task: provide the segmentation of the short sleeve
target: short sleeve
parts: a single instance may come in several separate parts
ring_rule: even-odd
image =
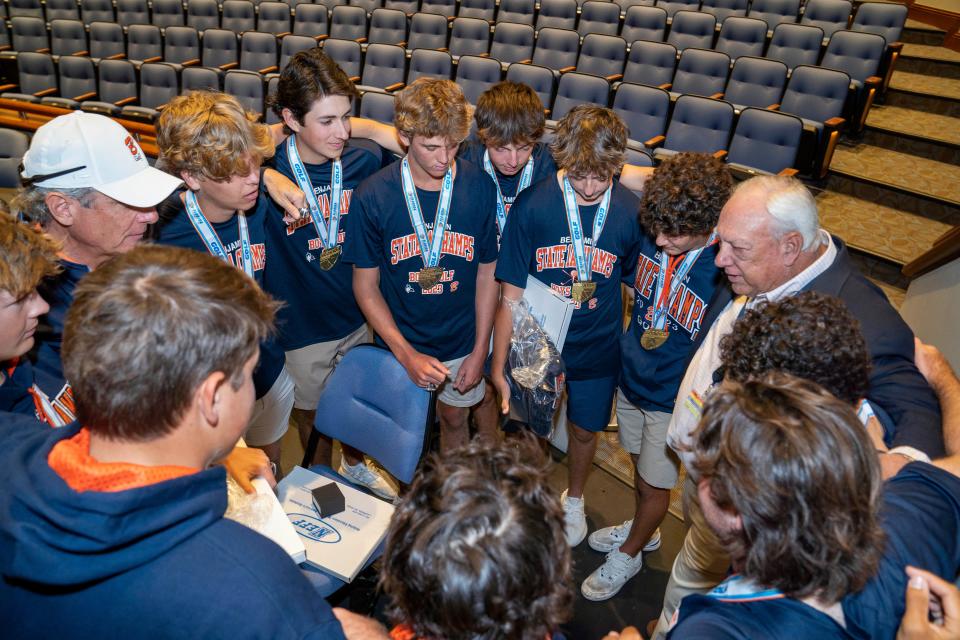
[[[529,196],[532,191],[528,190],[520,195],[511,210],[501,237],[500,250],[496,272],[496,278],[505,283],[525,289],[533,247],[533,240],[531,230],[534,213],[532,200]]]
[[[368,190],[362,184],[357,190],[351,204],[350,215],[345,217],[347,224],[343,258],[345,262],[350,263],[359,268],[374,268],[380,266],[381,258],[382,236],[380,227],[376,218],[375,207],[371,206]]]

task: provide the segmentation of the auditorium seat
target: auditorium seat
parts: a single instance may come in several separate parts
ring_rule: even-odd
[[[401,89],[405,86],[406,72],[406,57],[404,49],[400,45],[378,44],[370,44],[367,48],[362,70],[359,90],[366,91],[374,88],[380,91],[393,92]]]
[[[29,147],[29,138],[24,132],[11,129],[0,129],[0,188],[17,188],[21,186],[20,166],[24,155]]]
[[[511,22],[533,26],[535,21],[535,6],[536,0],[501,0],[496,18],[497,23],[506,22]]]
[[[765,108],[780,103],[786,85],[788,70],[785,64],[779,61],[762,58],[742,56],[734,64],[723,97],[738,109],[749,107]]]
[[[278,66],[281,71],[286,67],[291,57],[300,51],[309,50],[317,47],[317,43],[312,37],[293,35],[289,35],[282,39],[280,45],[280,58]]]
[[[382,4],[381,0],[348,0],[348,4],[351,6],[355,6],[363,9],[369,17],[375,9],[381,8]]]
[[[721,51],[730,56],[731,60],[735,60],[741,56],[763,56],[766,41],[767,25],[763,20],[741,17],[730,17],[723,21],[715,48],[717,51]]]
[[[152,0],[152,15],[151,24],[165,30],[167,27],[184,26],[183,6],[179,0]]]
[[[164,53],[163,48],[163,41],[159,27],[146,24],[135,24],[129,26],[127,32],[127,58],[136,63],[151,62],[157,62],[163,60]]]
[[[85,56],[90,55],[87,40],[87,33],[83,23],[78,20],[70,20],[58,19],[51,22],[50,43],[51,52],[55,57],[72,55],[79,56]]]
[[[490,26],[486,21],[475,18],[456,18],[452,23],[452,28],[448,48],[455,61],[461,56],[470,55],[478,56],[488,54],[490,43]]]
[[[348,40],[330,38],[324,41],[323,49],[326,54],[330,56],[355,83],[359,81],[362,68],[362,50],[359,42]]]
[[[578,8],[576,0],[541,0],[535,27],[538,33],[545,28],[569,29],[572,30],[576,27],[577,10]]]
[[[505,22],[496,24],[490,51],[490,57],[499,61],[506,67],[515,62],[527,62],[532,61],[535,39],[535,33],[532,25]]]
[[[637,40],[663,41],[666,31],[667,15],[664,9],[657,7],[636,5],[629,8],[626,12],[621,32],[621,36],[626,42],[631,43]]]
[[[117,0],[117,22],[127,29],[131,25],[139,24],[150,25],[150,15],[147,0]]]
[[[122,107],[136,103],[138,99],[136,69],[131,61],[121,60],[102,60],[97,66],[98,81],[97,86],[97,100],[89,100],[82,102],[80,106],[82,110],[114,117],[121,115]]]
[[[263,74],[278,72],[278,52],[277,39],[273,34],[254,31],[248,31],[242,35],[240,40],[239,69],[253,71]]]
[[[727,82],[730,68],[730,58],[725,53],[709,50],[689,48],[681,53],[670,92],[674,98],[682,94],[689,94],[710,97],[721,97]]]
[[[882,79],[877,75],[886,46],[884,38],[876,34],[843,30],[834,33],[820,63],[821,67],[841,71],[849,74],[856,99],[851,108],[852,131],[860,132],[865,124],[865,120],[877,92],[881,87]]]
[[[94,99],[97,95],[97,88],[96,71],[92,61],[89,57],[72,56],[61,56],[57,65],[58,72],[59,96],[42,97],[41,103],[68,109],[78,109],[80,101]]]
[[[782,23],[776,27],[766,53],[765,57],[785,63],[791,70],[800,65],[816,65],[819,56],[823,34],[822,29],[814,26]]]
[[[393,94],[374,92],[367,92],[361,97],[359,115],[363,117],[387,124],[393,124],[395,101]]]
[[[422,0],[420,8],[420,12],[440,15],[451,19],[456,16],[457,0]]]
[[[89,46],[90,56],[95,59],[121,59],[126,57],[125,41],[122,26],[117,23],[96,22],[90,25],[89,34]]]
[[[212,90],[217,91],[221,90],[222,80],[222,76],[217,69],[205,67],[188,67],[180,69],[180,81],[183,94],[193,91]]]
[[[699,152],[712,154],[721,151],[726,151],[731,133],[734,117],[734,107],[724,101],[689,95],[682,95],[677,100],[662,145],[657,147],[654,152],[654,158],[664,157],[683,151]]]
[[[328,16],[326,8],[321,5],[313,4],[299,4],[295,10],[294,16],[293,35],[310,37],[316,40],[321,40],[327,38],[329,33]]]
[[[37,17],[18,16],[10,19],[13,51],[22,52],[50,53],[50,44],[47,29],[43,18]]]
[[[589,0],[583,4],[577,27],[578,32],[583,38],[589,34],[601,34],[615,36],[619,34],[620,20],[620,7],[609,0]]]
[[[185,66],[196,65],[200,63],[200,50],[199,35],[197,31],[191,27],[179,26],[171,26],[166,29],[164,35],[163,61],[174,65]],[[233,38],[237,37],[233,33],[228,32]]]
[[[43,20],[44,18],[43,6],[40,0],[8,0],[8,14],[11,19],[18,17],[28,17],[37,18]]]
[[[426,13],[415,13],[412,18],[410,24],[409,38],[407,46],[408,51],[422,48],[446,51],[448,34],[449,30],[447,20],[441,15]]]
[[[468,102],[475,105],[482,93],[501,80],[502,74],[500,63],[490,58],[475,56],[462,56],[457,65],[455,82],[461,87]]]
[[[864,2],[858,7],[850,30],[872,33],[882,36],[888,45],[900,42],[902,32],[908,12],[907,5],[888,2]]]
[[[187,14],[186,25],[196,29],[201,32],[207,29],[216,29],[220,28],[220,8],[217,0],[189,0],[187,7]]]
[[[16,56],[18,77],[18,84],[0,86],[0,91],[4,92],[0,97],[34,102],[38,102],[42,97],[56,95],[58,91],[56,68],[52,57],[49,53],[33,52],[18,52]],[[17,89],[13,94],[10,89]]]
[[[801,24],[820,27],[824,32],[825,44],[832,36],[834,32],[847,28],[852,9],[852,3],[848,0],[808,0],[804,7],[800,22]]]
[[[673,45],[660,42],[638,41],[631,44],[630,53],[625,67],[623,81],[628,82],[642,84],[669,89],[673,80],[677,64],[677,50]]]
[[[358,43],[366,42],[367,30],[367,19],[366,12],[360,7],[341,5],[333,9],[329,27],[329,34],[331,39],[351,40]]]
[[[76,0],[47,0],[45,4],[45,17],[46,21],[51,23],[55,20],[80,20],[80,11],[78,6]]]
[[[411,16],[419,11],[419,0],[385,0],[384,4],[384,8],[400,10],[408,16]]]
[[[527,84],[537,93],[547,111],[552,105],[555,93],[556,79],[551,69],[542,66],[531,64],[512,64],[507,68],[506,80]]]
[[[401,11],[394,9],[378,8],[372,14],[368,34],[368,44],[389,44],[406,46],[407,38],[407,19],[405,14]]]
[[[84,24],[88,25],[94,22],[111,22],[115,20],[114,8],[111,0],[81,0],[81,18]]]
[[[718,22],[722,24],[725,19],[729,17],[745,17],[748,9],[749,0],[703,0],[700,11],[715,15]]]
[[[575,70],[580,48],[580,39],[578,34],[573,30],[548,27],[538,32],[532,63],[551,69],[558,77],[560,73]]]
[[[245,0],[225,0],[222,4],[221,28],[233,31],[238,34],[255,29],[255,8],[252,2]]]
[[[716,27],[716,18],[709,14],[690,11],[678,11],[674,16],[667,42],[673,45],[681,52],[688,47],[707,49],[712,48]]]
[[[200,60],[200,64],[205,67],[218,69],[224,71],[238,67],[239,59],[238,44],[236,34],[231,31],[220,29],[207,29],[203,34]]]
[[[700,0],[658,0],[657,5],[658,6],[666,10],[669,19],[673,19],[676,13],[679,11],[699,12]]]
[[[146,63],[139,67],[140,76],[139,83],[139,104],[124,106],[121,112],[123,116],[149,121],[155,120],[160,109],[179,94],[179,80],[176,69],[171,65],[163,63]]]
[[[589,34],[584,37],[577,63],[576,72],[604,77],[610,82],[622,80],[627,51],[627,43],[617,36],[597,34]]]
[[[750,174],[793,174],[797,172],[794,168],[803,130],[803,125],[800,119],[795,116],[757,108],[747,108],[742,111],[737,122],[726,159],[732,169]]]
[[[669,94],[663,89],[649,86],[623,82],[618,85],[615,91],[612,108],[623,120],[629,130],[630,139],[642,144],[664,134],[666,130],[671,102]]]
[[[748,13],[748,17],[764,20],[768,26],[768,31],[772,31],[781,23],[797,23],[800,4],[800,0],[752,0],[752,4]]]
[[[786,88],[779,110],[800,117],[804,125],[806,142],[801,146],[807,150],[800,163],[801,167],[808,168],[817,177],[823,177],[828,169],[833,151],[845,121],[843,116],[849,92],[850,77],[844,72],[802,64],[794,69]]]
[[[609,100],[610,85],[604,78],[575,72],[571,72],[561,76],[558,84],[557,93],[551,109],[551,119],[558,122],[573,108],[581,104],[591,104],[606,107]]]
[[[256,26],[256,30],[263,33],[271,34],[277,37],[282,37],[291,33],[291,10],[289,5],[285,2],[278,2],[271,1],[267,2],[263,2],[259,5]]]
[[[443,79],[451,79],[453,66],[452,58],[448,52],[431,49],[416,49],[411,53],[406,81],[408,85],[413,83],[418,77],[431,77]]]
[[[493,23],[496,10],[496,0],[461,0],[459,9],[457,15],[458,17],[475,18],[483,20],[489,23]]]

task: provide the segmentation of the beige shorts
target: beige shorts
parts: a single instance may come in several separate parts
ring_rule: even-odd
[[[263,397],[256,401],[250,423],[244,437],[247,444],[254,447],[261,447],[279,441],[287,431],[290,415],[294,402],[294,384],[285,366],[270,389]]]
[[[676,455],[667,444],[666,437],[672,413],[651,411],[635,407],[618,388],[616,400],[616,411],[620,444],[628,453],[638,456],[637,471],[640,477],[651,486],[664,489],[672,489],[677,483],[679,472],[679,461]]]
[[[357,345],[371,342],[368,327],[364,324],[352,333],[341,339],[309,345],[298,349],[286,352],[286,367],[295,384],[295,396],[294,407],[303,410],[315,410],[321,393],[331,374],[346,352]]]
[[[450,372],[447,379],[438,389],[437,399],[447,405],[455,407],[468,408],[477,404],[483,400],[485,393],[485,381],[482,375],[478,384],[462,394],[454,388],[454,382],[457,377],[460,367],[467,356],[443,362]]]

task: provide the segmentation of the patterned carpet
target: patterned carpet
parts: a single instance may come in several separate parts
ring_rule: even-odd
[[[954,202],[960,205],[960,166],[920,157],[902,152],[870,145],[862,144],[854,147],[838,146],[831,165],[832,170],[857,176],[884,182],[898,188],[912,192]]]
[[[944,115],[922,112],[902,107],[881,105],[873,105],[866,121],[867,127],[875,127],[889,131],[906,133],[904,134],[952,144],[960,145],[960,127],[957,119]]]

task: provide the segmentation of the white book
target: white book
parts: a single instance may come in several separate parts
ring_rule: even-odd
[[[548,336],[554,344],[558,352],[562,352],[570,322],[574,309],[574,302],[531,275],[528,275],[523,297],[527,302],[532,316]]]
[[[393,505],[341,483],[336,483],[345,498],[345,511],[331,517],[321,519],[314,505],[311,490],[335,481],[297,466],[278,484],[278,496],[289,521],[299,535],[306,550],[306,562],[347,582],[351,582],[367,562],[373,552],[385,537],[394,511]]]
[[[251,481],[258,495],[268,497],[272,506],[267,521],[259,532],[273,540],[298,564],[304,562],[306,558],[306,549],[298,533],[289,520],[273,490],[265,479],[258,477]]]

